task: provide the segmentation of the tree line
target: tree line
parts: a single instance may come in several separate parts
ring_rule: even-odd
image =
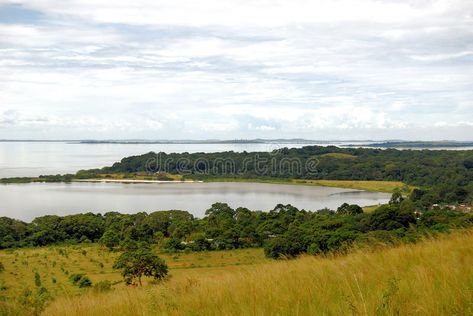
[[[363,213],[362,208],[356,205],[343,204],[336,210],[323,209],[314,212],[298,209],[293,206],[280,204],[268,212],[250,210],[242,207],[235,209],[224,203],[215,203],[206,212],[206,216],[200,219],[185,211],[160,211],[149,213],[125,214],[110,212],[103,215],[90,213],[62,216],[50,215],[38,217],[29,223],[5,217],[0,218],[0,247],[3,248],[96,242],[113,251],[136,247],[136,243],[156,245],[162,249],[173,252],[180,251],[201,251],[257,247],[264,247],[267,257],[295,256],[301,253],[320,254],[348,249],[353,243],[372,243],[376,241],[387,243],[395,243],[403,241],[414,241],[426,234],[448,231],[453,228],[466,227],[473,223],[473,215],[449,209],[428,209],[421,212],[415,202],[410,199],[404,199],[400,193],[394,193],[389,204],[381,206],[371,213]]]

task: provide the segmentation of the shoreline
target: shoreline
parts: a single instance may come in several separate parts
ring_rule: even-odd
[[[22,178],[14,179],[10,182],[0,182],[5,185],[12,184],[43,183],[70,183],[74,182],[79,183],[114,183],[137,184],[141,184],[192,183],[215,183],[219,182],[248,183],[259,183],[274,184],[312,186],[329,187],[375,192],[392,193],[398,189],[405,193],[410,192],[414,187],[405,184],[401,182],[393,181],[359,180],[322,180],[300,179],[286,179],[274,178],[270,179],[266,178],[259,179],[243,178],[211,178],[200,180],[155,180],[139,179],[109,178],[72,179],[69,181],[43,181],[37,178]]]
[[[195,180],[150,180],[130,179],[76,179],[70,182],[78,182],[97,183],[202,183],[205,181]]]

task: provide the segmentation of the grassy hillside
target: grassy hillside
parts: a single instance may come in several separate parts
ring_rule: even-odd
[[[45,314],[50,315],[198,315],[395,315],[445,315],[449,314],[466,315],[473,313],[472,289],[473,285],[473,231],[446,235],[436,240],[427,240],[418,244],[374,251],[360,250],[346,256],[320,257],[304,257],[296,260],[237,266],[224,269],[207,269],[205,273],[189,273],[185,270],[173,270],[171,279],[159,285],[140,288],[118,288],[107,293],[98,294],[90,291],[79,297],[71,295],[58,299],[46,308]]]
[[[3,250],[0,251],[0,261],[5,269],[0,275],[0,315],[29,315],[34,313],[36,297],[39,288],[35,283],[35,273],[39,273],[41,286],[47,289],[49,297],[45,303],[64,296],[74,297],[88,292],[97,293],[93,288],[82,289],[72,284],[68,279],[72,274],[85,273],[91,280],[93,284],[106,280],[112,282],[114,290],[119,291],[126,288],[119,271],[112,268],[113,263],[120,252],[110,252],[96,245],[81,246],[32,248]],[[263,249],[239,249],[241,250],[185,253],[173,254],[159,254],[169,266],[172,282],[185,282],[189,278],[204,277],[213,278],[248,265],[254,265],[271,261],[263,256]]]

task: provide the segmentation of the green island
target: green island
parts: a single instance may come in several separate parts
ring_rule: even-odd
[[[151,153],[125,158],[109,167],[79,171],[73,175],[44,176],[35,178],[2,179],[3,184],[14,183],[99,180],[196,181],[240,181],[303,185],[323,185],[393,193],[388,204],[364,208],[345,203],[336,209],[300,210],[293,206],[280,204],[267,211],[253,211],[242,206],[235,209],[224,203],[216,202],[207,209],[203,218],[197,218],[185,210],[171,210],[132,214],[112,212],[103,214],[85,213],[65,216],[45,215],[26,222],[6,217],[0,217],[0,315],[193,315],[197,312],[208,315],[280,314],[285,315],[314,314],[413,314],[472,314],[471,296],[473,247],[473,151],[425,151],[364,149],[308,146],[298,149],[281,149],[272,153],[244,153],[178,154]]]

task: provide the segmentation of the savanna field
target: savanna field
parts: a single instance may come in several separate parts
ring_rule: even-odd
[[[473,315],[473,231],[465,230],[432,238],[428,237],[416,244],[406,244],[393,248],[383,246],[353,249],[348,255],[303,256],[293,260],[272,260],[265,258],[262,249],[246,249],[223,251],[170,254],[160,254],[170,267],[169,278],[157,283],[148,278],[142,287],[125,286],[118,271],[112,268],[112,264],[118,253],[109,251],[96,245],[2,250],[0,256],[5,270],[0,274],[2,302],[0,306],[2,315],[32,315],[39,313],[47,315],[271,315]],[[70,274],[85,273],[95,285],[105,280],[110,281],[111,289],[97,287],[81,288],[70,281]],[[47,294],[42,296],[38,291],[42,287],[47,288]]]

